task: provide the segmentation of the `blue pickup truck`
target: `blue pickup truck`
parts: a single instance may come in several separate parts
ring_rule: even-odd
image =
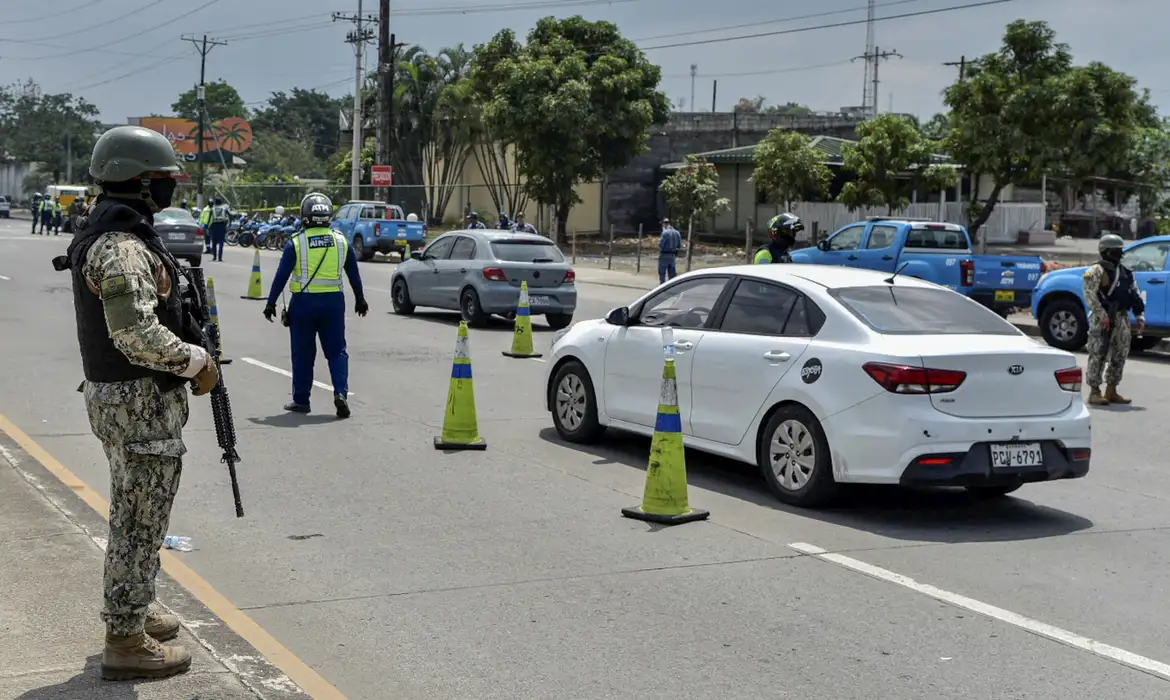
[[[1043,338],[1051,346],[1070,351],[1080,350],[1087,343],[1088,325],[1083,280],[1086,266],[1055,270],[1045,273],[1036,288],[1032,300],[1032,312],[1037,320]],[[1121,263],[1132,270],[1146,305],[1146,326],[1141,336],[1134,337],[1131,348],[1136,351],[1150,350],[1162,340],[1170,336],[1170,314],[1167,288],[1170,284],[1170,274],[1167,270],[1167,261],[1170,250],[1170,236],[1157,236],[1143,239],[1127,245]]]
[[[359,261],[367,261],[377,253],[388,254],[396,251],[403,259],[409,258],[408,250],[420,250],[425,244],[428,229],[423,222],[406,220],[400,207],[376,201],[353,201],[340,207],[334,216],[330,227],[346,237]]]
[[[1015,309],[1029,307],[1033,290],[1041,275],[1042,261],[1039,257],[1015,256],[974,255],[966,228],[956,224],[892,218],[872,217],[865,221],[848,225],[818,243],[816,247],[793,251],[791,255],[795,263],[845,266],[901,274],[944,286],[964,295],[1005,316]]]

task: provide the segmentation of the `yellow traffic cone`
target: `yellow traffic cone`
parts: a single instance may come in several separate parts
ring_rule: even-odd
[[[219,354],[219,362],[221,365],[230,364],[233,360],[223,357],[222,344],[222,330],[219,322],[217,305],[213,278],[208,277],[206,282],[207,296],[207,302],[212,323],[214,324],[217,332],[217,351]]]
[[[260,252],[257,248],[254,255],[254,259],[248,289],[247,295],[240,298],[254,300],[265,300],[266,298],[263,294],[260,264]]]
[[[642,505],[621,510],[626,517],[664,525],[674,525],[708,519],[710,512],[689,507],[684,447],[677,393],[677,382],[673,344],[673,331],[668,328],[663,333],[666,356],[657,415]]]
[[[538,358],[543,355],[534,352],[530,309],[527,282],[523,281],[521,286],[514,327],[514,334],[511,351],[501,353],[505,356],[515,358]]]
[[[486,450],[486,442],[479,436],[476,412],[474,390],[467,324],[461,320],[459,327],[441,436],[435,437],[434,443],[436,450]]]

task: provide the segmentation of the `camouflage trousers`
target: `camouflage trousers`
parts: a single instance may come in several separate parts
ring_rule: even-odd
[[[147,608],[155,599],[156,579],[160,569],[160,550],[168,529],[172,506],[180,481],[183,454],[187,451],[181,433],[188,419],[188,399],[185,385],[164,393],[153,379],[140,379],[125,382],[107,383],[85,382],[84,393],[92,433],[101,441],[109,463],[110,477],[109,538],[105,554],[103,619],[110,635],[127,636],[143,632]]]
[[[1107,348],[1105,345],[1105,330],[1101,327],[1105,314],[1093,314],[1089,320],[1089,329],[1087,347],[1088,356],[1086,380],[1090,388],[1099,388],[1102,382],[1102,373],[1106,386],[1117,386],[1120,382],[1131,344],[1131,329],[1128,314],[1116,314],[1112,320],[1112,331],[1109,335]]]

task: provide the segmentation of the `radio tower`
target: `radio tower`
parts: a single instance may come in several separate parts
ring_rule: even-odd
[[[877,113],[877,95],[875,91],[874,74],[877,70],[877,65],[879,60],[876,56],[875,41],[875,10],[876,0],[868,0],[868,11],[866,29],[865,66],[862,107],[875,117]]]

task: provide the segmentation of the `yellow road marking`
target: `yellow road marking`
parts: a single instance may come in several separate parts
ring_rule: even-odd
[[[168,551],[162,550],[162,569],[204,605],[233,631],[250,644],[271,663],[278,668],[314,700],[348,700],[343,694],[215,589],[203,578]],[[109,502],[84,482],[2,414],[0,414],[0,429],[101,516],[108,521]]]

